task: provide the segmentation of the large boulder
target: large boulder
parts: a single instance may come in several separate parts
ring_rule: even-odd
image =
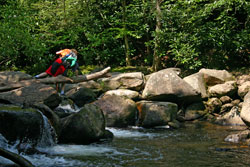
[[[247,126],[250,126],[250,91],[245,95],[244,100],[242,107],[241,113],[240,114],[241,118]]]
[[[246,94],[250,91],[250,81],[247,81],[238,86],[238,95],[243,99]]]
[[[106,126],[111,127],[126,127],[129,125],[135,125],[135,119],[137,111],[136,105],[134,101],[130,99],[127,99],[127,98],[114,95],[106,95],[108,96],[104,96],[98,100],[93,103],[97,105],[103,110],[103,111],[106,121]]]
[[[242,120],[240,116],[239,108],[236,106],[234,106],[230,111],[224,114],[219,116],[218,118],[217,116],[215,123],[222,125],[234,126],[237,125],[242,126],[246,126],[244,122]]]
[[[151,75],[146,83],[145,87],[142,93],[142,98],[144,99],[156,101],[165,101],[172,102],[180,104],[188,104],[201,101],[201,95],[190,85],[178,76],[176,72],[170,69],[166,69],[154,73]]]
[[[124,73],[113,75],[112,77],[106,78],[102,78],[97,81],[102,85],[104,84],[107,89],[112,89],[110,90],[119,89],[129,89],[138,91],[142,89],[144,86],[144,74],[140,72],[134,72],[130,73]]]
[[[237,92],[237,88],[236,81],[228,81],[222,84],[219,84],[212,86],[208,88],[208,92],[210,96],[217,97],[227,96],[231,97],[235,96]]]
[[[202,73],[204,77],[205,82],[207,85],[208,86],[212,86],[217,84],[221,84],[227,81],[233,80],[233,75],[227,71],[225,70],[206,69],[202,69],[198,71],[200,72],[198,73]]]
[[[102,110],[97,106],[93,104],[86,104],[79,112],[71,114],[71,115],[62,119],[62,130],[61,134],[59,138],[59,143],[65,143],[84,144],[88,144],[99,141],[105,136],[105,119]]]
[[[31,105],[37,103],[42,103],[52,108],[54,108],[58,106],[60,104],[61,100],[61,99],[56,90],[52,87],[48,85],[37,83],[35,83],[28,86],[19,88],[11,91],[5,92],[0,93],[0,100],[8,101],[9,103],[14,104],[27,105]]]
[[[42,128],[44,123],[43,118],[41,113],[40,113],[35,109],[30,108],[28,109],[22,109],[21,107],[15,106],[0,106],[0,132],[8,141],[13,142],[15,142],[18,138],[20,141],[20,143],[31,143],[35,145],[40,141],[42,132]]]
[[[97,96],[96,95],[91,89],[83,87],[82,87],[78,89],[72,89],[68,92],[66,94],[70,99],[74,101],[75,104],[79,107],[81,107],[88,103],[90,103],[96,100]]]
[[[157,126],[162,126],[169,125],[170,122],[174,122],[176,121],[178,108],[177,104],[169,102],[165,102],[149,101],[140,101],[136,103],[139,113],[139,118],[138,122],[139,126],[146,127],[144,128],[149,128]]]
[[[201,73],[197,73],[190,75],[182,79],[191,85],[198,93],[200,93],[202,98],[207,98],[208,96],[206,85],[203,74]]]

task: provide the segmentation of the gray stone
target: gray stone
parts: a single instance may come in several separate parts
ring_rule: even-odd
[[[30,105],[38,103],[42,103],[50,107],[50,108],[54,108],[58,106],[60,104],[61,100],[61,99],[56,90],[52,87],[48,85],[37,83],[35,83],[28,86],[16,89],[11,91],[0,93],[0,100],[3,100],[8,101],[13,104],[28,105]]]
[[[238,86],[238,94],[243,100],[244,98],[244,97],[250,90],[250,81],[247,81]]]
[[[22,73],[24,72],[16,71],[2,71],[4,72],[0,72],[0,83],[8,83],[10,82],[15,83],[19,81],[25,80],[32,79],[32,76],[28,74]]]
[[[104,93],[104,97],[106,95],[115,95],[120,96],[131,99],[138,99],[139,97],[139,93],[136,91],[125,89],[118,89],[116,90],[111,90]]]
[[[242,119],[248,127],[249,125],[250,127],[250,91],[245,95],[244,100],[242,107],[241,113],[240,115]]]
[[[39,143],[41,137],[43,124],[44,124],[42,114],[37,111],[37,110],[29,108],[30,109],[23,109],[17,106],[1,106],[0,109],[0,133],[10,142],[16,142],[17,139],[21,140],[20,141],[20,143],[30,143],[34,145],[38,144],[38,141]]]
[[[249,130],[245,130],[238,133],[229,135],[224,139],[226,142],[239,143],[239,142],[247,140],[249,138],[250,132]]]
[[[209,96],[218,97],[227,96],[231,97],[235,95],[236,95],[237,90],[236,81],[228,81],[222,84],[218,84],[208,88],[208,93],[211,95]]]
[[[108,96],[104,96],[93,103],[94,104],[95,104],[101,108],[104,114],[106,122],[106,126],[111,127],[126,127],[130,125],[135,125],[136,117],[137,110],[135,102],[133,100],[118,96],[114,95],[106,95]]]
[[[207,85],[208,86],[212,86],[217,84],[221,84],[227,81],[233,80],[233,76],[228,71],[224,70],[207,69],[203,69],[199,70],[199,72],[200,73],[204,74],[204,78],[205,82]]]
[[[62,119],[62,131],[60,136],[59,137],[59,142],[69,144],[67,143],[82,144],[88,144],[99,141],[105,136],[105,119],[102,111],[98,106],[91,104],[86,104],[80,111]]]
[[[182,79],[191,85],[198,93],[200,93],[202,98],[207,98],[208,96],[207,90],[206,88],[206,84],[202,73],[197,73],[193,74]]]
[[[138,125],[147,128],[158,126],[170,125],[167,123],[171,122],[175,122],[177,115],[178,106],[174,103],[168,102],[148,101],[140,101],[135,104],[137,104],[137,108],[139,112],[139,120]],[[172,127],[173,125],[175,125],[170,123]]]
[[[246,126],[245,124],[242,120],[240,116],[240,113],[238,107],[234,106],[230,111],[223,115],[219,116],[215,122],[222,125],[235,126],[237,125],[242,126]]]
[[[66,95],[79,107],[81,107],[88,103],[90,103],[96,100],[97,96],[96,95],[93,91],[92,89],[87,89],[89,88],[81,87],[83,88],[75,89],[77,90],[71,89],[71,91],[67,92]]]
[[[190,104],[192,103],[201,101],[201,95],[190,85],[182,79],[173,71],[169,69],[165,69],[154,73],[152,74],[146,84],[144,89],[142,93],[142,98],[147,100],[160,101],[164,101],[177,103],[182,104]]]
[[[112,89],[110,90],[119,89],[129,89],[139,91],[144,87],[144,74],[140,72],[134,72],[130,73],[124,73],[118,74],[108,78],[104,78],[98,79],[98,82],[102,85],[106,85],[104,86],[108,88],[106,89]]]

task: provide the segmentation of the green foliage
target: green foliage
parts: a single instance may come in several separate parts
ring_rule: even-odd
[[[218,1],[200,0],[182,0],[178,1],[174,0],[162,1],[160,5],[161,11],[161,29],[156,33],[156,18],[155,1],[147,0],[136,0],[132,1],[126,0],[105,1],[91,0],[86,1],[78,0],[17,0],[6,0],[0,3],[0,19],[1,23],[0,30],[0,67],[2,71],[5,66],[14,69],[18,69],[22,68],[31,73],[36,73],[44,71],[53,61],[56,57],[55,52],[61,49],[68,48],[74,48],[78,50],[78,60],[80,65],[122,66],[126,65],[126,52],[131,56],[132,65],[137,66],[151,66],[153,62],[153,53],[160,55],[162,68],[172,67],[174,66],[192,70],[197,70],[201,68],[214,68],[223,69],[238,66],[248,66],[250,57],[250,3],[246,0],[222,0]],[[125,48],[124,37],[127,36],[129,48]],[[156,39],[159,41],[156,48]],[[122,5],[126,2],[125,6]]]
[[[18,68],[28,66],[32,67],[36,62],[40,60],[42,55],[45,51],[45,49],[40,42],[36,34],[32,34],[33,28],[31,25],[33,24],[33,20],[29,18],[30,14],[28,10],[21,5],[14,1],[8,1],[8,5],[2,5],[1,15],[0,38],[1,43],[0,44],[0,51],[1,55],[0,60],[1,68],[5,66],[5,67],[10,68]]]

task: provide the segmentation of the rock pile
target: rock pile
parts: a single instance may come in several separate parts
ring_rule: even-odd
[[[8,122],[14,133],[16,128],[20,128],[13,120],[25,121],[17,117],[27,117],[27,112],[29,111],[35,114],[34,110],[40,111],[48,118],[51,125],[55,130],[58,141],[62,143],[68,143],[85,144],[111,138],[112,136],[111,132],[105,130],[105,127],[116,127],[139,126],[147,128],[153,128],[159,126],[169,126],[175,128],[181,127],[181,122],[197,120],[208,120],[223,125],[238,125],[247,127],[250,126],[250,75],[241,76],[236,78],[232,74],[225,70],[203,69],[196,73],[184,78],[179,77],[180,69],[174,68],[169,68],[147,75],[140,72],[124,73],[115,73],[108,77],[76,84],[67,84],[65,97],[59,96],[53,85],[41,83],[37,80],[32,81],[32,84],[21,84],[24,86],[10,89],[0,89],[0,119],[2,125]],[[30,75],[19,72],[0,72],[0,86],[5,87],[9,84],[17,84],[26,80],[32,80]],[[80,107],[78,111],[64,114],[60,106],[65,100],[72,106]],[[13,140],[13,134],[5,133],[5,127],[0,125],[0,133],[4,135],[6,139]],[[22,122],[29,126],[39,124],[38,120],[35,124],[32,121],[28,122]],[[32,137],[37,139],[37,133]],[[237,141],[229,137],[231,141]],[[17,118],[12,118],[14,114]]]

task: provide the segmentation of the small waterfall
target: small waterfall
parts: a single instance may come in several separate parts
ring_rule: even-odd
[[[74,104],[73,108],[70,104],[62,105],[61,104],[57,107],[63,109],[66,113],[70,113],[77,112],[81,109],[76,105]]]
[[[41,135],[40,142],[39,140],[37,146],[40,147],[44,147],[53,146],[55,145],[57,141],[57,137],[54,129],[50,124],[48,119],[47,118],[43,113],[39,111],[40,115],[41,114],[43,118],[43,124],[41,128]]]

